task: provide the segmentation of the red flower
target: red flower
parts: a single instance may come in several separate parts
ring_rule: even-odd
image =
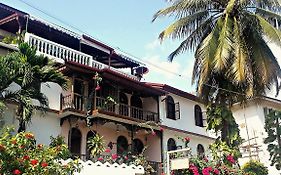
[[[16,143],[17,145],[17,141],[16,140],[12,140],[11,143],[15,145]]]
[[[34,135],[30,133],[26,133],[25,136],[27,139],[33,139],[34,137]]]
[[[190,164],[189,168],[193,173],[193,175],[199,175],[199,173],[198,169],[194,164]]]
[[[23,157],[24,160],[29,160],[30,158],[30,157],[26,155],[24,156]]]
[[[165,175],[164,171],[163,173],[162,171],[161,175]]]
[[[186,142],[190,142],[190,138],[189,137],[185,137],[184,139]]]
[[[21,171],[17,169],[16,168],[13,172],[14,175],[18,175],[21,174]]]
[[[44,162],[42,162],[41,164],[41,168],[42,167],[44,168],[48,166],[48,163]]]
[[[117,159],[118,157],[118,155],[116,154],[112,154],[112,156],[111,156],[113,160]]]
[[[210,171],[212,171],[212,167],[206,167],[202,170],[202,174],[205,175],[210,175]]]
[[[34,159],[33,158],[30,162],[34,167],[38,162],[38,160]]]
[[[164,128],[162,127],[160,127],[160,131],[163,132],[164,130]]]
[[[38,149],[42,149],[43,147],[43,145],[41,144],[39,144],[37,145]]]
[[[104,151],[107,153],[111,152],[112,151],[108,148]]]
[[[235,161],[232,155],[229,155],[225,158],[232,164],[236,163],[235,162]]]
[[[5,150],[5,146],[1,144],[0,145],[0,151],[4,151]]]
[[[95,91],[99,91],[101,88],[98,84],[95,89]]]
[[[96,160],[101,161],[104,159],[101,157],[100,157]]]
[[[217,169],[215,169],[213,170],[214,174],[219,175],[220,173],[221,172]]]

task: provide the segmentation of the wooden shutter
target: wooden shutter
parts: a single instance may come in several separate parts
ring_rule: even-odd
[[[175,118],[176,120],[180,119],[180,105],[178,101],[176,104],[175,102]]]

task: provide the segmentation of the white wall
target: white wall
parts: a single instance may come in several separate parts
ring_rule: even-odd
[[[195,133],[208,136],[211,136],[211,133],[206,132],[206,131],[205,127],[200,127],[195,125],[194,110],[195,105],[199,105],[201,107],[203,114],[203,118],[205,118],[204,115],[205,109],[203,105],[194,101],[188,100],[190,99],[185,98],[172,94],[167,94],[173,97],[175,103],[179,102],[180,106],[180,119],[176,120],[170,119],[166,117],[166,100],[163,99],[167,98],[165,96],[161,97],[160,98],[159,102],[160,108],[160,119],[162,120],[162,124],[166,126],[174,128]]]
[[[259,158],[261,162],[265,164],[269,169],[269,174],[271,175],[275,175],[279,173],[281,173],[275,169],[276,168],[270,166],[269,155],[266,144],[264,144],[264,140],[267,136],[267,134],[264,129],[264,124],[265,118],[264,111],[264,107],[266,107],[262,104],[256,104],[252,103],[254,104],[250,104],[244,109],[241,107],[238,108],[237,106],[235,110],[233,110],[233,114],[236,120],[240,127],[240,134],[242,138],[246,140],[250,139],[250,141],[248,142],[243,143],[243,145],[249,145],[255,144],[260,147],[260,152],[258,153],[253,149],[253,151],[251,151],[252,155],[254,155],[258,154]],[[249,161],[249,157],[247,157],[239,159],[239,163],[242,165],[248,161]],[[244,154],[244,156],[248,156],[250,154]],[[259,159],[256,156],[255,159]],[[247,131],[248,129],[248,133],[247,135]],[[268,105],[267,107],[270,108]]]
[[[62,89],[58,84],[49,82],[41,85],[41,92],[48,98],[49,104],[49,108],[55,110],[60,110],[60,101],[61,101],[60,97],[63,90]]]

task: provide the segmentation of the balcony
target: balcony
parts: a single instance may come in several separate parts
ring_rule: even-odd
[[[87,109],[86,107],[89,103],[93,102],[94,104],[92,108],[92,110],[97,110],[102,113],[107,113],[105,114],[119,116],[134,120],[141,121],[150,121],[159,122],[159,114],[156,112],[154,112],[140,108],[120,103],[116,103],[108,101],[108,99],[102,97],[98,97],[91,99],[88,98],[81,95],[72,93],[73,94],[62,95],[61,98],[61,110],[64,111],[68,111],[66,110],[72,111],[83,114],[86,114]]]
[[[110,69],[124,76],[134,80],[139,81],[139,78],[135,76],[121,71],[115,68],[94,60],[92,56],[76,50],[70,48],[62,45],[29,33],[25,33],[25,42],[26,42],[30,45],[34,46],[36,49],[38,54],[41,54],[50,58],[59,63],[65,64],[65,61],[70,61],[74,62],[94,68],[101,70],[104,69]]]

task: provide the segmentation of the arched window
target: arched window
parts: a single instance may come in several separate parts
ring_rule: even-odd
[[[131,112],[131,117],[136,118],[142,120],[143,118],[143,111],[141,110],[142,108],[143,107],[141,98],[137,96],[133,95],[132,97],[131,95],[131,107],[132,105]]]
[[[91,149],[88,148],[88,144],[89,146],[88,141],[95,136],[96,132],[90,131],[87,133],[87,137],[86,152],[86,158],[89,159],[91,154]]]
[[[72,155],[76,156],[80,156],[81,152],[81,141],[82,135],[79,129],[75,128],[73,128],[70,130],[69,137],[70,137],[69,142],[70,151],[72,154]]]
[[[203,120],[201,107],[199,105],[195,105],[194,109],[195,121],[195,125],[198,126],[203,127]]]
[[[127,107],[128,103],[128,99],[125,93],[121,92],[119,94],[119,103],[120,101],[119,110],[119,114],[121,115],[128,116],[128,105]]]
[[[141,154],[144,148],[144,146],[141,140],[137,139],[134,139],[133,142],[133,154],[137,155],[135,154]]]
[[[174,119],[176,119],[175,110],[175,104],[173,98],[171,96],[167,96],[166,100],[167,114],[167,118],[172,119],[176,120]]]
[[[117,139],[117,154],[123,154],[123,153],[128,151],[128,142],[126,138],[127,137],[121,136],[120,135]]]
[[[168,151],[175,150],[177,149],[176,143],[174,139],[173,138],[169,138],[167,143]]]
[[[197,146],[197,156],[200,158],[204,158],[205,154],[205,151],[203,145],[199,144]]]

